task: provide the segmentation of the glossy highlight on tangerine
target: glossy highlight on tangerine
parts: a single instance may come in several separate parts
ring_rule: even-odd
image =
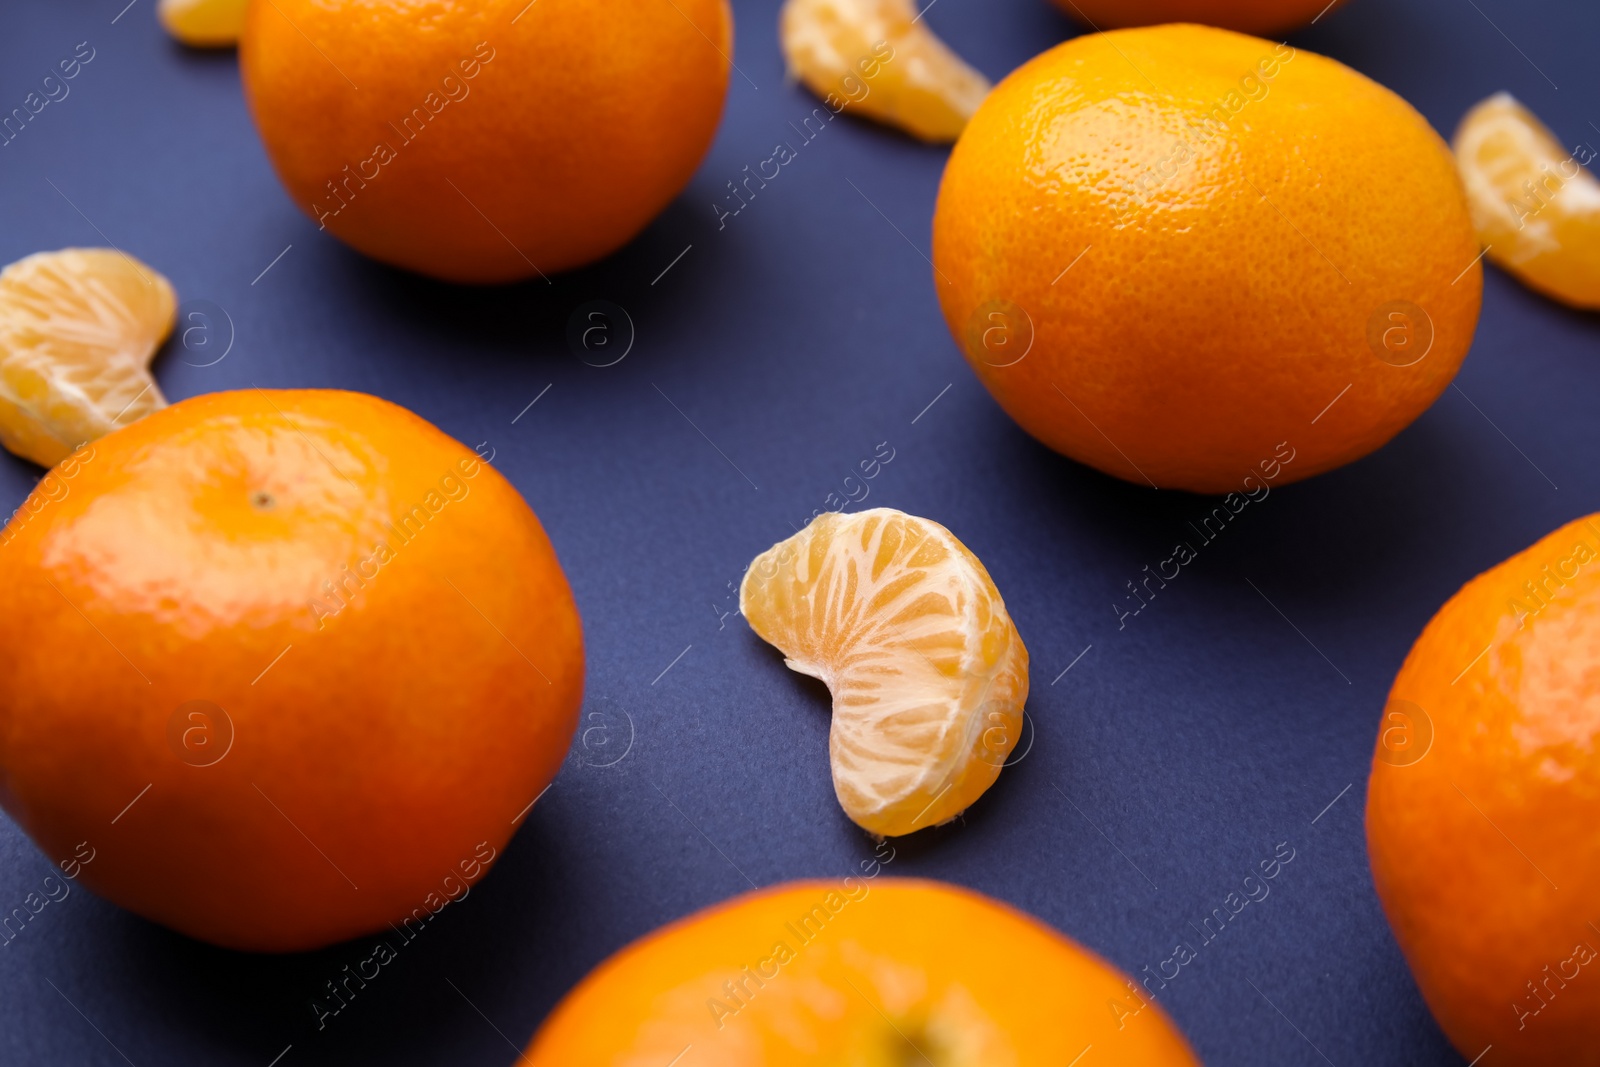
[[[1095,955],[1032,918],[973,891],[931,881],[878,878],[885,861],[862,861],[862,876],[788,883],[744,895],[681,920],[635,942],[602,963],[556,1007],[523,1056],[528,1067],[665,1067],[689,1045],[696,1067],[1028,1067],[1069,1064],[1090,1045],[1103,1062],[1135,1067],[1199,1067],[1180,1032],[1140,986]]]
[[[82,445],[167,404],[149,368],[161,344],[173,328],[177,307],[176,295],[169,281],[153,268],[114,248],[70,248],[28,256],[0,270],[0,445],[45,467],[53,466]]]
[[[100,439],[49,474],[0,536],[0,579],[9,607],[0,618],[0,803],[51,859],[63,859],[84,842],[96,854],[80,879],[98,894],[170,928],[224,947],[268,951],[312,949],[433,912],[444,878],[499,850],[565,758],[581,700],[584,660],[579,614],[547,536],[521,496],[489,463],[417,416],[376,397],[333,390],[253,390],[192,397]]]
[[[952,152],[941,184],[933,227],[934,282],[948,327],[986,388],[1023,429],[1057,452],[1139,485],[1226,493],[1283,441],[1299,454],[1288,479],[1306,478],[1372,453],[1415,419],[1449,384],[1473,340],[1481,293],[1480,251],[1452,156],[1425,119],[1397,95],[1337,62],[1287,45],[1203,26],[1170,25],[1081,36],[1043,53],[1008,76],[981,105]]]
[[[1425,1000],[1458,1051],[1469,1061],[1490,1045],[1501,1062],[1553,1066],[1600,1064],[1600,938],[1592,905],[1600,891],[1600,747],[1600,513],[1569,523],[1468,583],[1440,609],[1417,640],[1395,679],[1372,763],[1366,817],[1368,851],[1378,896]]]

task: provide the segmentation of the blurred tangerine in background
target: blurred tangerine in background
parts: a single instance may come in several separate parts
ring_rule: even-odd
[[[112,901],[188,935],[233,949],[303,951],[427,916],[481,875],[566,757],[581,700],[584,660],[580,622],[566,579],[538,520],[511,484],[470,450],[411,413],[363,393],[255,390],[189,398],[102,438],[52,471],[4,530],[0,580],[9,600],[0,620],[0,802],[47,856],[61,860],[83,845],[96,856],[81,880]]]
[[[1501,1062],[1550,1066],[1600,1063],[1600,935],[1593,905],[1600,887],[1600,618],[1600,518],[1600,513],[1572,522],[1466,584],[1428,623],[1396,677],[1372,764],[1366,816],[1368,850],[1377,893],[1425,1000],[1458,1051],[1470,1061],[1491,1045]]]
[[[1595,149],[1580,142],[1569,152],[1542,122],[1508,93],[1500,92],[1478,103],[1463,118],[1452,141],[1477,230],[1487,258],[1542,293],[1573,306],[1588,309],[1600,308],[1600,183],[1585,166],[1595,159]]]
[[[452,282],[497,283],[547,275],[597,260],[631,240],[683,189],[710,145],[721,114],[732,62],[733,20],[726,0],[499,0],[438,6],[424,15],[404,0],[275,0],[251,5],[239,49],[247,99],[271,161],[295,203],[341,240],[378,260]]]

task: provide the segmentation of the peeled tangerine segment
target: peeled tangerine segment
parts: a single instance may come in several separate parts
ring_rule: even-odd
[[[173,287],[161,274],[119,251],[108,249],[70,249],[31,255],[0,270],[0,445],[49,468],[80,446],[167,404],[148,369],[155,353],[172,328],[177,307]]]
[[[834,699],[829,748],[835,792],[848,817],[875,835],[896,836],[949,821],[975,801],[994,782],[1020,734],[1028,684],[1028,654],[983,564],[942,525],[891,509],[880,508],[850,514],[824,513],[798,534],[772,547],[752,562],[740,590],[741,611],[757,633],[784,653],[789,668],[825,681]]]
[[[236,44],[242,32],[248,0],[160,0],[158,15],[168,32],[183,43],[197,47],[228,47]]]
[[[831,96],[835,111],[841,106],[906,131],[928,142],[954,142],[991,87],[988,81],[951,51],[919,17],[911,0],[786,0],[780,15],[780,40],[790,71],[825,100]]]
[[[1594,156],[1586,147],[1569,153],[1540,121],[1509,94],[1501,92],[1480,103],[1466,115],[1456,133],[1453,146],[1477,233],[1491,259],[1532,287],[1566,303],[1583,308],[1600,308],[1600,183],[1582,165]]]

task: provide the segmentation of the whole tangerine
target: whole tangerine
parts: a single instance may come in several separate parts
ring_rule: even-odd
[[[472,451],[413,414],[375,397],[342,391],[248,391],[203,395],[155,412],[75,453],[46,476],[0,537],[0,584],[9,600],[0,620],[0,803],[45,852],[94,891],[143,916],[214,945],[269,952],[310,949],[395,924],[421,924],[477,881],[565,758],[581,699],[584,659],[579,617],[563,573],[540,523],[513,486]]]
[[[599,259],[629,241],[683,189],[710,144],[722,110],[731,66],[732,20],[727,0],[510,0],[420,5],[407,0],[274,0],[249,6],[239,56],[247,99],[271,160],[294,202],[340,239],[377,260],[453,282],[498,283],[554,273]]]
[[[697,913],[642,938],[602,963],[561,1002],[536,1034],[523,1059],[530,1067],[668,1065],[690,1045],[698,1067],[817,1067],[825,1065],[973,1064],[994,1067],[1071,1063],[1091,1045],[1105,1062],[1137,1067],[1199,1067],[1182,1035],[1144,988],[1093,954],[1036,920],[980,894],[935,881],[877,878],[893,851],[882,860],[862,861],[863,877],[787,883],[749,894]]]
[[[1397,95],[1337,62],[1295,48],[1210,27],[1171,25],[1077,37],[1033,59],[1005,79],[979,108],[948,159],[933,224],[935,284],[947,324],[987,389],[1024,430],[1057,451],[1133,483],[1211,493],[1236,490],[1276,454],[1292,453],[1280,481],[1298,480],[1356,459],[1380,447],[1426,409],[1451,380],[1470,346],[1481,298],[1479,248],[1450,151],[1425,120]]]
[[[1366,811],[1367,842],[1374,882],[1393,931],[1430,1009],[1457,1050],[1470,1061],[1492,1044],[1499,1062],[1535,1065],[1600,1065],[1600,940],[1593,903],[1600,889],[1600,659],[1600,513],[1568,524],[1466,584],[1429,622],[1407,657],[1392,687],[1372,764]]]

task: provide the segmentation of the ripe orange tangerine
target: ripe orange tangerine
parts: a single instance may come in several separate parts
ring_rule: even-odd
[[[1481,296],[1480,251],[1452,156],[1425,119],[1395,94],[1335,61],[1277,43],[1203,26],[1169,25],[1077,37],[1025,63],[996,87],[969,122],[946,166],[933,223],[934,280],[946,322],[982,382],[1023,429],[1054,450],[1136,484],[1209,493],[1235,491],[1253,469],[1285,445],[1298,457],[1284,475],[1295,481],[1368,455],[1409,424],[1448,386],[1471,343]]]
[[[600,965],[557,1006],[524,1054],[527,1067],[665,1067],[677,1057],[696,1067],[1027,1067],[1070,1064],[1090,1047],[1099,1061],[1133,1067],[1196,1067],[1199,1063],[1172,1022],[1131,980],[1090,952],[1030,917],[971,891],[931,881],[846,879],[795,882],[752,893],[690,916],[630,945]]]
[[[110,900],[188,935],[229,948],[302,951],[394,925],[421,923],[480,876],[561,764],[576,723],[584,666],[580,621],[561,568],[540,523],[513,487],[474,453],[413,414],[372,396],[343,392],[250,390],[189,398],[101,439],[46,479],[0,538],[0,584],[9,599],[0,619],[0,803],[52,859],[89,850],[81,881]]]
[[[600,259],[632,239],[683,189],[711,142],[721,113],[732,62],[732,17],[726,0],[507,0],[421,4],[410,0],[275,0],[250,4],[240,45],[241,71],[249,104],[270,158],[294,202],[342,241],[383,262],[456,282],[497,283],[547,275]]]
[[[1600,1063],[1600,937],[1592,904],[1600,889],[1600,620],[1600,513],[1568,524],[1468,583],[1440,609],[1411,649],[1392,687],[1372,765],[1366,815],[1368,849],[1378,895],[1419,987],[1440,1026],[1468,1061],[1492,1045],[1499,1062],[1550,1066]]]

